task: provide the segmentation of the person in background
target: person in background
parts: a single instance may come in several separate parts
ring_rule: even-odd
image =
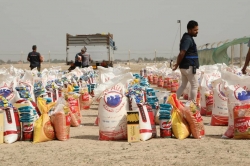
[[[86,52],[87,50],[88,49],[84,46],[81,51],[82,55],[82,68],[89,67],[91,59],[90,54]]]
[[[33,45],[32,48],[33,51],[29,53],[27,59],[30,63],[30,66],[31,70],[37,67],[37,69],[40,73],[41,66],[41,62],[42,63],[44,59],[43,60],[43,56],[41,56],[39,52],[35,52],[37,51],[37,46],[35,45]]]
[[[81,52],[77,53],[75,57],[75,66],[81,68],[82,66],[82,56],[83,52],[81,49]]]
[[[191,93],[190,100],[192,100],[195,104],[196,102],[198,87],[198,79],[196,73],[196,69],[200,68],[199,67],[198,54],[196,44],[193,38],[197,36],[198,32],[198,23],[192,20],[188,22],[187,27],[188,32],[183,35],[181,40],[180,43],[180,52],[177,58],[177,63],[173,66],[173,70],[176,70],[179,66],[181,74],[182,80],[182,81],[181,85],[177,91],[177,99],[178,97],[179,99],[183,92],[186,87],[188,82],[190,82],[191,86]]]
[[[246,69],[249,63],[250,59],[250,41],[249,39],[248,46],[249,47],[248,51],[245,61],[245,63],[242,69],[242,73],[245,74],[246,74]]]
[[[107,65],[104,59],[101,64],[102,67],[106,67]]]
[[[170,63],[170,68],[174,67],[173,66],[173,60],[171,60]]]
[[[72,61],[68,70],[70,72],[76,68],[75,63]]]

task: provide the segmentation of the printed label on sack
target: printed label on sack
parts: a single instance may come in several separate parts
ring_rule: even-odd
[[[47,121],[44,125],[44,128],[43,129],[46,136],[47,137],[50,139],[54,139],[55,136],[54,129],[52,125],[51,121]]]
[[[171,129],[171,124],[172,126],[171,120],[160,120],[160,128],[163,129]]]
[[[221,88],[221,84],[217,85],[219,86],[218,89],[219,93],[218,91],[218,97],[224,101],[227,101],[227,98],[223,92],[222,92]]]
[[[197,122],[199,122],[203,121],[203,120],[199,111],[198,111],[194,114],[193,115],[195,118]]]
[[[206,97],[206,106],[214,105],[213,104],[213,96],[211,95],[207,96]]]
[[[11,115],[10,108],[6,108],[8,109],[5,109],[6,116],[7,118],[7,122],[10,124],[12,124],[12,119]]]
[[[137,104],[140,112],[141,118],[143,122],[147,122],[147,120],[145,112],[143,106],[141,104]]]
[[[33,128],[33,123],[29,123],[27,124],[23,124],[23,132],[32,132],[34,127]]]
[[[0,95],[4,97],[8,100],[10,100],[14,98],[15,96],[13,92],[14,91],[9,90],[12,89],[6,85],[8,84],[4,84],[4,86],[2,87],[0,87]]]
[[[250,129],[250,117],[241,117],[243,118],[239,118],[235,119],[234,123],[236,124],[234,124],[235,130],[237,130],[242,133],[246,132],[248,129],[249,127]]]
[[[89,94],[85,93],[86,94],[82,94],[81,97],[82,101],[89,101]]]
[[[104,102],[103,107],[109,112],[118,112],[124,107],[125,103],[125,101],[123,101],[123,97],[122,92],[123,94],[122,87],[120,84],[118,84],[109,89],[104,92],[105,96],[104,94]]]
[[[20,84],[25,86],[28,92],[29,90],[30,94],[33,94],[33,89],[31,85],[30,81],[28,81],[24,82],[20,81]]]
[[[79,105],[78,100],[76,99],[72,100],[70,100],[67,102],[71,105],[70,106],[74,107],[78,107]]]
[[[234,96],[236,100],[240,100],[239,99],[244,93],[248,93],[246,92],[247,88],[245,87],[243,88],[239,85],[234,85],[234,90],[235,88],[234,92]]]

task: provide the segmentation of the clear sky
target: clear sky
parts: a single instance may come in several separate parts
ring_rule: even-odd
[[[198,46],[206,43],[217,42],[222,40],[238,38],[245,36],[250,36],[250,0],[69,0],[0,0],[0,58],[4,60],[15,60],[20,59],[20,52],[23,51],[25,59],[33,44],[38,45],[38,51],[47,58],[49,50],[51,53],[51,58],[64,59],[66,47],[66,33],[73,34],[91,34],[107,32],[113,33],[116,44],[119,50],[115,52],[115,58],[120,59],[127,59],[128,51],[130,49],[132,58],[145,57],[153,57],[155,48],[158,56],[170,57],[173,48],[173,55],[177,55],[178,51],[178,46],[180,37],[177,20],[181,20],[182,24],[181,30],[183,34],[186,30],[186,25],[189,20],[196,20],[199,24],[199,32],[198,36],[195,40]],[[99,56],[106,56],[106,49],[98,47],[88,47],[88,50],[95,59],[105,59]],[[73,59],[73,57],[80,49],[79,47],[75,48],[70,48],[70,58]]]

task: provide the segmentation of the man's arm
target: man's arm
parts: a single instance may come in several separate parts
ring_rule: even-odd
[[[75,56],[75,62],[79,61],[78,60],[78,52]]]
[[[185,50],[181,50],[177,58],[177,61],[175,65],[174,66],[173,70],[176,70],[179,66],[185,55],[186,51]]]
[[[45,61],[44,60],[43,56],[39,54],[40,63],[41,62]]]
[[[250,59],[250,46],[245,60],[245,63],[242,69],[242,73],[245,74],[246,74],[246,69],[249,63]]]
[[[192,40],[191,38],[188,38],[184,39],[182,42],[181,40],[180,49],[181,50],[177,58],[177,61],[173,68],[173,70],[176,70],[179,66],[184,57],[186,52],[189,48],[191,45],[192,47]]]
[[[27,61],[31,62],[30,61],[30,54],[28,54],[27,59]]]

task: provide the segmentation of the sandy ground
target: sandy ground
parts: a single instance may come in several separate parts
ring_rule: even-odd
[[[158,138],[152,139],[144,142],[130,143],[126,141],[98,141],[98,126],[94,126],[94,122],[98,111],[97,109],[98,105],[94,103],[90,110],[82,111],[82,127],[70,127],[70,139],[67,141],[52,141],[34,144],[30,142],[16,142],[12,144],[0,144],[0,166],[22,165],[23,166],[38,166],[42,165],[47,166],[51,165],[55,166],[68,165],[96,165],[100,166],[123,165],[168,165],[184,165],[189,166],[212,165],[221,166],[228,165],[232,166],[239,165],[245,166],[250,163],[250,159],[249,140],[237,140],[231,139],[229,140],[221,139],[221,135],[225,132],[226,127],[214,126],[210,126],[210,117],[203,117],[205,126],[206,137],[204,139],[200,140],[189,138],[182,140],[178,140],[174,138],[159,138],[159,126],[157,126]]]

